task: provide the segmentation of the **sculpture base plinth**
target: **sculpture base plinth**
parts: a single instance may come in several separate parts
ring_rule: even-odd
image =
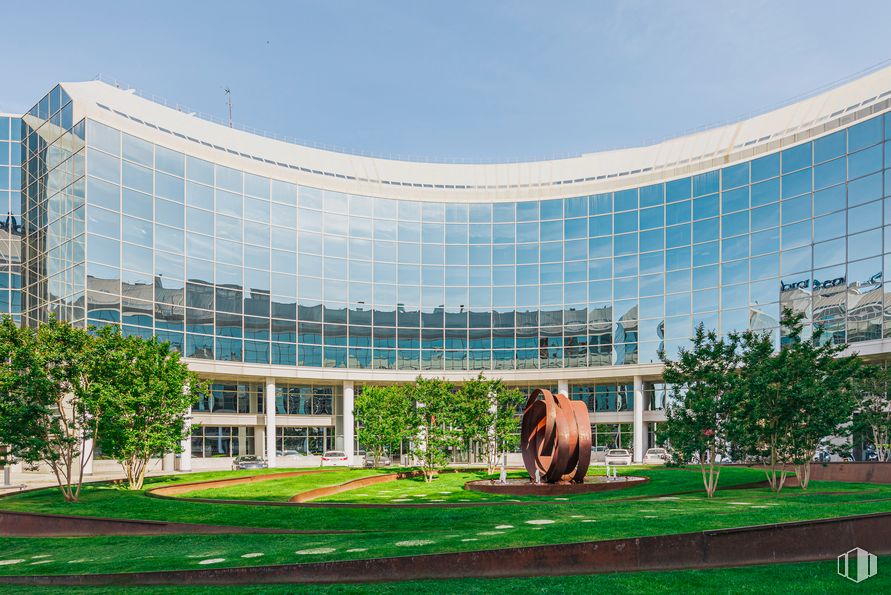
[[[584,483],[543,483],[537,484],[530,480],[524,479],[508,479],[506,483],[500,483],[496,480],[478,480],[465,483],[465,488],[470,490],[495,494],[521,496],[560,496],[630,488],[647,482],[650,478],[635,476],[619,476],[613,479],[602,476],[585,477]]]

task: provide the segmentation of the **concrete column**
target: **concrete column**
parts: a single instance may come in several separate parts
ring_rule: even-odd
[[[266,426],[265,430],[266,438],[266,456],[268,467],[272,468],[277,466],[276,459],[276,400],[275,378],[267,378],[265,392],[265,414]]]
[[[558,381],[558,393],[562,393],[568,397],[570,396],[569,389],[569,385],[568,380],[563,379]]]
[[[179,471],[188,472],[192,470],[191,457],[192,452],[191,443],[192,408],[190,407],[185,416],[184,421],[184,432],[186,437],[182,440],[181,444],[182,452],[179,461]]]
[[[265,428],[262,426],[256,426],[255,429],[254,443],[253,445],[254,453],[261,456],[265,453]]]
[[[82,440],[81,455],[86,458],[83,462],[83,474],[90,477],[93,473],[93,461],[94,457],[93,455],[94,445],[93,438]]]
[[[643,421],[644,399],[643,381],[641,376],[634,376],[633,385],[633,459],[637,463],[643,462],[645,435],[645,429]]]
[[[162,471],[173,471],[175,467],[175,457],[174,453],[170,452],[163,455],[161,463],[162,463]]]
[[[342,409],[344,450],[351,467],[355,464],[354,458],[355,454],[355,431],[354,408],[354,384],[352,380],[348,380],[343,383]]]

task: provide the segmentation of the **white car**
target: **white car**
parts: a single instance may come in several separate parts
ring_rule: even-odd
[[[643,463],[649,465],[663,465],[667,463],[669,458],[667,450],[663,448],[649,448],[646,452],[643,459]]]
[[[321,458],[321,466],[340,466],[349,467],[350,463],[345,452],[341,451],[326,451]]]
[[[632,454],[626,449],[611,449],[606,452],[604,459],[606,464],[610,466],[617,465],[631,465],[632,461]]]

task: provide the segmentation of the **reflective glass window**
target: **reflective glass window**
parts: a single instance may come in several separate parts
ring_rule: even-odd
[[[154,166],[154,147],[151,143],[127,134],[122,134],[122,156],[126,159],[151,168]]]
[[[812,147],[811,143],[805,143],[782,151],[782,171],[784,174],[795,171],[812,165]]]
[[[691,178],[683,178],[683,179],[667,182],[665,186],[666,190],[666,202],[674,202],[691,198]]]
[[[809,168],[790,174],[782,176],[782,194],[783,198],[793,197],[808,192],[812,191],[812,172]]]
[[[657,184],[655,185],[647,186],[640,189],[639,195],[640,205],[641,208],[652,206],[660,205],[664,203],[665,188],[663,184]]]
[[[814,167],[814,187],[816,190],[844,182],[846,178],[846,163],[845,159],[836,159]]]
[[[850,180],[879,170],[883,167],[882,145],[877,145],[872,147],[853,153],[848,156],[848,176]]]
[[[750,164],[747,162],[726,168],[721,171],[722,185],[722,189],[730,189],[749,184]]]
[[[882,140],[882,120],[879,116],[853,126],[848,129],[848,152],[854,152],[860,149],[876,144]]]
[[[780,178],[774,178],[763,182],[751,185],[751,207],[760,206],[774,202],[780,199]]]
[[[780,172],[780,153],[775,153],[755,159],[751,163],[751,182],[754,184],[758,182],[779,176]]]
[[[845,129],[826,136],[825,136],[814,141],[814,163],[821,163],[844,155],[846,150],[847,135]]]
[[[852,181],[848,183],[848,207],[865,203],[882,197],[882,175],[878,173]]]

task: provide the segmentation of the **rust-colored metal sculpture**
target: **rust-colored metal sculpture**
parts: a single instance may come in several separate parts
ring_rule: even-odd
[[[572,401],[562,393],[554,395],[546,389],[536,389],[528,398],[523,415],[521,430],[521,446],[525,467],[534,481],[538,470],[541,481],[548,483],[582,483],[590,464],[591,450],[591,431],[588,410],[582,401]]]

